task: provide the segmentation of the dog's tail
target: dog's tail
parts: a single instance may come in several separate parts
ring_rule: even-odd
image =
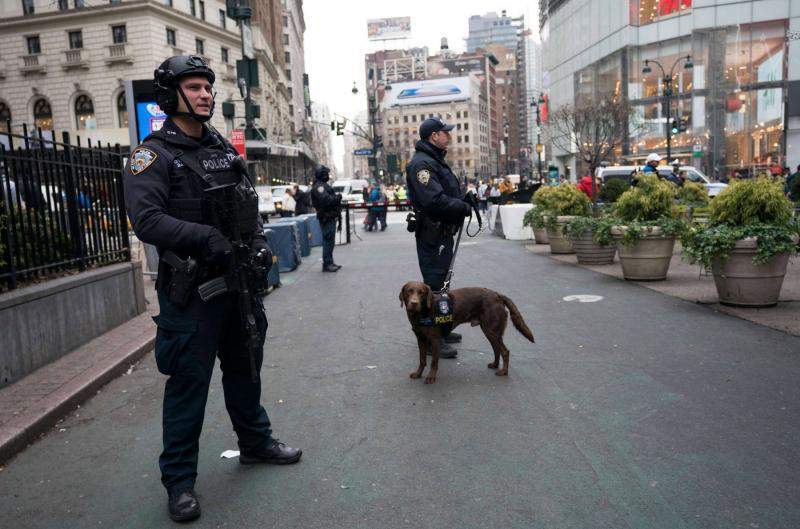
[[[532,332],[526,324],[521,314],[514,303],[511,299],[501,294],[498,294],[501,299],[510,312],[510,316],[514,326],[518,331],[530,341],[535,343],[534,337]]]

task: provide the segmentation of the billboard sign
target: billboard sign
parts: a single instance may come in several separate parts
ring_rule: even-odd
[[[454,77],[450,78],[433,79],[392,84],[392,90],[387,93],[388,97],[387,106],[395,106],[426,104],[467,100],[471,97],[471,77]]]
[[[782,120],[783,114],[783,90],[780,88],[757,90],[757,120],[762,123],[775,122]],[[769,58],[763,61],[758,67],[758,82],[764,82],[778,81],[783,80],[784,51],[780,50]]]
[[[236,151],[246,159],[246,152],[245,129],[231,129],[231,135],[230,140]]]
[[[379,40],[402,39],[411,38],[411,30],[410,17],[395,17],[391,18],[387,18],[371,19],[367,21],[368,29],[368,39],[371,41]]]
[[[138,139],[140,143],[151,133],[161,129],[168,116],[160,108],[156,102],[146,102],[136,101],[136,114],[138,134]]]
[[[458,75],[463,76],[471,73],[475,73],[480,75],[485,74],[485,59],[477,57],[471,58],[448,59],[442,58],[432,58],[428,60],[427,68],[429,76],[447,76]]]

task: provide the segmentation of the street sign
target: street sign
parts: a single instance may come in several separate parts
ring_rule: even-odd
[[[354,155],[361,156],[370,156],[373,154],[373,150],[368,148],[363,148],[361,149],[355,149],[353,152]]]
[[[244,56],[250,59],[254,59],[254,52],[252,38],[252,31],[249,25],[243,21],[241,25],[242,44]]]
[[[702,156],[702,146],[699,144],[694,144],[693,147],[692,157],[697,158],[703,157]]]
[[[244,129],[233,129],[231,132],[231,142],[236,150],[244,157],[246,158],[246,152],[245,133]]]

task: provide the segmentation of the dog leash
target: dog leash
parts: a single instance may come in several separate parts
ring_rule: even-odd
[[[475,199],[471,198],[468,203],[471,206],[469,218],[467,225],[467,235],[470,237],[476,237],[483,229],[481,217]],[[453,253],[447,274],[442,288],[440,292],[445,294],[449,291],[452,278],[454,274],[454,266],[458,249],[460,244],[461,237],[464,230],[463,220],[459,228],[457,238],[454,246]],[[469,227],[472,221],[473,213],[473,209],[478,223],[478,231],[473,234],[469,234]]]

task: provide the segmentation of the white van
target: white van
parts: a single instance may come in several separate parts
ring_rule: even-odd
[[[681,166],[679,170],[687,172],[687,180],[693,182],[702,184],[706,187],[709,197],[714,197],[729,185],[718,182],[713,182],[701,172],[692,166]],[[623,179],[627,182],[630,178],[633,171],[641,171],[644,167],[634,166],[609,166],[597,168],[597,179],[602,183],[615,178]],[[657,169],[660,177],[667,177],[672,171],[672,167],[668,165],[660,165]]]
[[[335,192],[341,194],[344,202],[364,202],[363,191],[369,187],[369,184],[367,180],[359,179],[354,179],[352,180],[337,180],[332,183],[332,186]]]

